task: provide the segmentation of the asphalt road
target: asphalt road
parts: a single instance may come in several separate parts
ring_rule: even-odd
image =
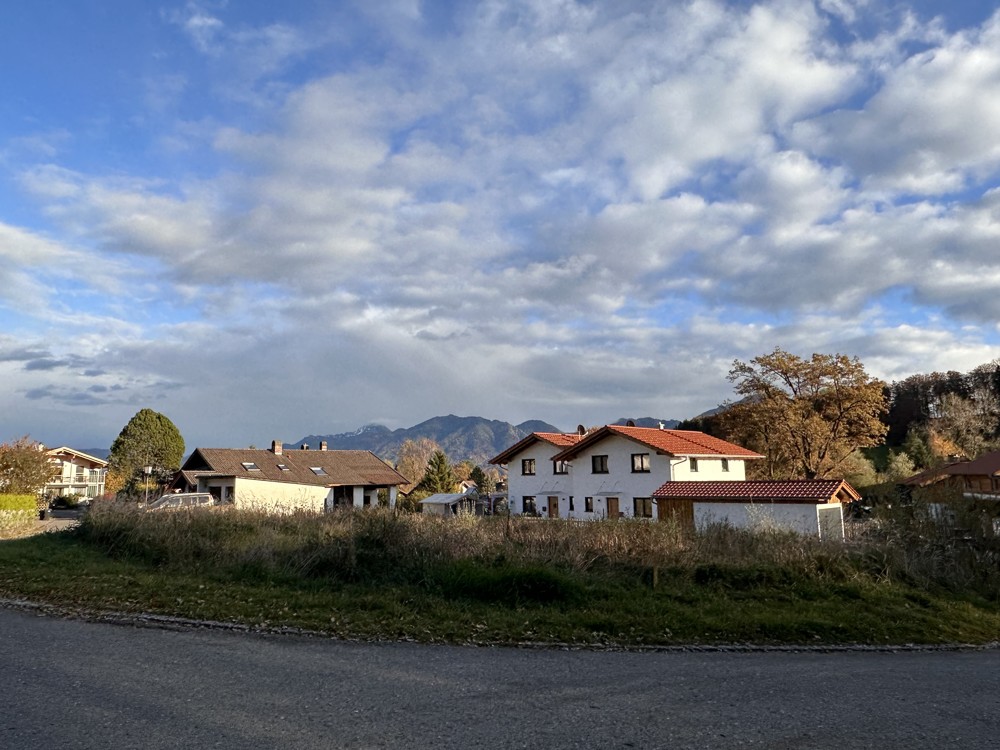
[[[171,631],[72,621],[0,609],[0,749],[53,750],[64,748],[503,748],[872,748],[995,748],[1000,746],[1000,651],[895,653],[628,653],[465,648],[408,644],[359,644],[300,637],[270,637],[205,630]]]

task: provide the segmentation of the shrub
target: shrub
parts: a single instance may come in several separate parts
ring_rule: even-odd
[[[0,534],[15,532],[31,526],[38,517],[37,499],[35,495],[27,494],[16,495],[0,494]]]

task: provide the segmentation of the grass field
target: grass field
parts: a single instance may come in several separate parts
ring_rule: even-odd
[[[505,644],[532,642],[629,647],[687,644],[826,644],[983,643],[1000,640],[1000,557],[996,539],[986,534],[956,540],[919,514],[873,521],[859,538],[843,543],[825,543],[774,530],[742,531],[720,526],[690,536],[670,524],[626,521],[577,523],[529,519],[441,519],[379,510],[325,515],[271,516],[231,511],[151,514],[120,507],[98,507],[75,530],[0,542],[0,597],[50,603],[70,610],[162,614],[267,627],[296,627],[344,637]]]

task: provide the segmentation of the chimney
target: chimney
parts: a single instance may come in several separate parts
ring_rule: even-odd
[[[323,440],[324,441],[320,441],[319,448],[320,451],[327,451],[327,447],[328,445],[327,441]]]
[[[282,455],[283,445],[282,441],[278,440],[272,440],[272,446],[271,451],[276,455]]]

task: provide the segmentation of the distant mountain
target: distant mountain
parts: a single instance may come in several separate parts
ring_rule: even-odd
[[[480,465],[533,432],[564,432],[557,427],[541,420],[529,420],[517,425],[497,420],[490,420],[480,417],[461,417],[450,415],[435,417],[412,427],[393,430],[378,424],[367,425],[353,432],[328,435],[308,435],[288,446],[307,444],[313,449],[317,449],[321,441],[325,441],[329,450],[369,450],[387,460],[394,461],[404,441],[428,438],[436,442],[453,462],[469,459]],[[646,417],[631,419],[636,426],[657,428],[662,423],[665,429],[673,429],[679,424],[679,420]],[[630,418],[621,418],[613,424],[625,425]]]
[[[559,428],[539,420],[531,420],[518,425],[477,417],[461,417],[449,415],[432,418],[412,427],[393,430],[381,425],[367,425],[353,432],[330,435],[309,435],[289,445],[299,446],[305,443],[315,450],[323,440],[331,450],[369,450],[386,460],[395,460],[403,441],[428,438],[436,442],[453,462],[469,459],[479,464],[498,454],[532,432],[562,432]]]
[[[87,448],[83,449],[77,448],[78,451],[103,460],[108,460],[110,453],[110,449],[106,448]]]
[[[647,417],[641,418],[621,418],[612,424],[624,426],[627,422],[632,421],[636,427],[658,428],[662,425],[664,429],[674,429],[680,424],[680,420],[670,419],[660,419]]]

